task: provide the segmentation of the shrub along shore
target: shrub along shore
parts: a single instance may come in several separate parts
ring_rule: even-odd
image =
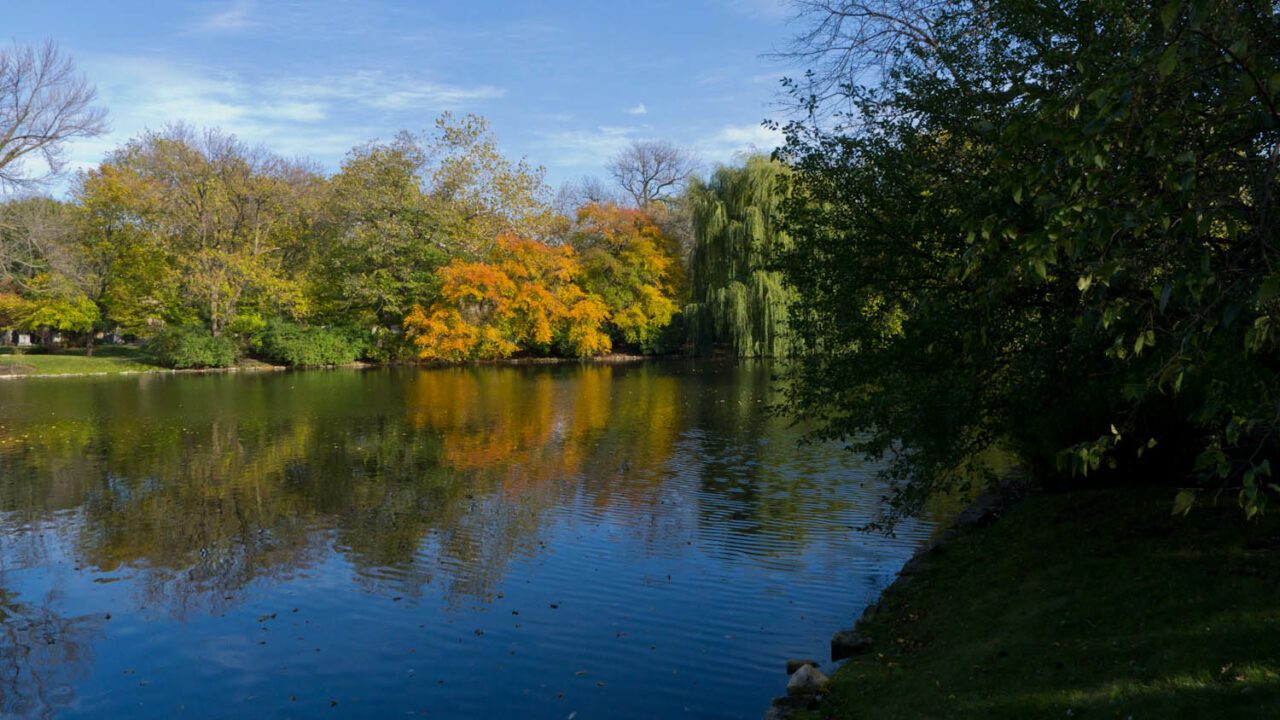
[[[811,718],[1256,718],[1280,715],[1280,608],[1274,600],[1280,574],[1280,518],[1270,514],[1246,521],[1233,497],[1198,503],[1187,515],[1170,513],[1174,490],[1127,488],[1037,495],[992,520],[961,531],[931,552],[922,553],[858,625],[858,632],[872,639],[870,650],[848,660],[831,678],[830,691]]]

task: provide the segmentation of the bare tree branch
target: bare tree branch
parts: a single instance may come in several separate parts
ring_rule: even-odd
[[[691,153],[667,141],[633,141],[631,145],[616,156],[608,165],[608,171],[619,187],[631,197],[637,207],[644,208],[655,202],[668,200],[678,192],[697,165],[697,160]]]
[[[800,92],[800,101],[814,107],[834,98],[850,96],[853,86],[875,84],[877,77],[904,62],[916,62],[936,69],[939,40],[937,33],[938,21],[948,13],[980,11],[984,3],[977,0],[793,0],[797,24],[806,28],[792,40],[788,48],[775,54],[777,58],[798,62],[810,69],[802,81],[791,81]]]
[[[97,91],[76,69],[73,60],[60,52],[52,41],[37,47],[16,45],[0,52],[0,190],[32,187],[56,177],[64,169],[66,144],[71,140],[98,136],[107,131],[106,110],[94,106]],[[43,169],[31,168],[32,160],[44,165]]]
[[[0,290],[29,289],[32,278],[58,264],[64,258],[67,243],[72,231],[72,221],[66,206],[52,198],[33,196],[10,200],[0,205]]]

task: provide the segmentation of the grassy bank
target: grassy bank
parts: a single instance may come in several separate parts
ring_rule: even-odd
[[[1214,507],[1194,509],[1188,517],[1170,515],[1173,492],[1154,490],[1085,492],[1032,498],[985,528],[970,530],[925,560],[916,574],[887,593],[878,613],[862,627],[875,641],[875,651],[848,661],[833,677],[833,694],[816,717],[851,718],[1280,718],[1280,512],[1250,523],[1229,497]]]
[[[86,356],[83,349],[61,349],[48,353],[25,352],[16,355],[13,348],[0,348],[0,375],[42,375],[118,373],[163,370],[158,366],[150,363],[143,357],[140,348],[125,346],[104,346],[95,349],[93,356]]]
[[[0,378],[42,376],[100,374],[116,374],[128,372],[174,372],[169,369],[150,362],[139,347],[128,346],[105,346],[95,349],[93,357],[86,356],[83,349],[59,349],[49,353],[28,351],[17,355],[12,347],[0,347]],[[424,367],[444,367],[478,365],[513,365],[568,364],[585,362],[580,358],[536,357],[481,361],[405,363],[385,363],[385,365],[407,365],[418,364]],[[602,364],[619,364],[642,361],[651,358],[637,355],[610,354],[587,359],[587,362]],[[283,368],[255,359],[243,357],[238,359],[232,369],[245,370],[270,370]],[[380,363],[358,362],[334,367],[371,367]]]

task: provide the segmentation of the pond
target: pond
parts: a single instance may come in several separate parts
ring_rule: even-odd
[[[31,379],[0,383],[0,715],[24,717],[293,717],[758,718],[784,686],[786,657],[824,657],[831,632],[850,625],[931,529],[927,522],[904,524],[893,539],[852,530],[875,515],[881,493],[867,468],[836,446],[798,446],[798,431],[767,411],[778,398],[767,364],[663,363]]]

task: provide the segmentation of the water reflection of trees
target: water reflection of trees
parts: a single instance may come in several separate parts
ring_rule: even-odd
[[[403,595],[432,583],[447,595],[488,596],[513,559],[533,552],[548,527],[566,513],[623,511],[644,541],[661,544],[664,532],[690,531],[672,518],[724,523],[729,530],[718,541],[756,548],[751,536],[770,531],[781,547],[805,540],[794,532],[772,532],[805,513],[841,513],[844,502],[790,491],[805,479],[758,472],[791,446],[792,436],[778,437],[779,423],[765,418],[768,376],[760,370],[699,375],[686,368],[649,365],[303,373],[262,376],[152,377],[139,381],[14,383],[0,405],[0,512],[15,526],[56,518],[73,528],[77,562],[106,571],[131,567],[148,604],[187,613],[233,594],[254,580],[288,575],[336,551],[354,566],[360,582]],[[671,480],[692,472],[700,478],[693,488]]]
[[[7,561],[0,565],[0,717],[56,717],[57,709],[66,706],[73,698],[75,684],[92,667],[91,642],[99,630],[100,619],[84,617],[68,617],[54,610],[56,603],[47,597],[38,602],[24,601],[5,585],[3,572],[10,562],[21,564],[47,562],[50,556],[44,533],[37,531],[17,536],[0,518],[0,551]]]

